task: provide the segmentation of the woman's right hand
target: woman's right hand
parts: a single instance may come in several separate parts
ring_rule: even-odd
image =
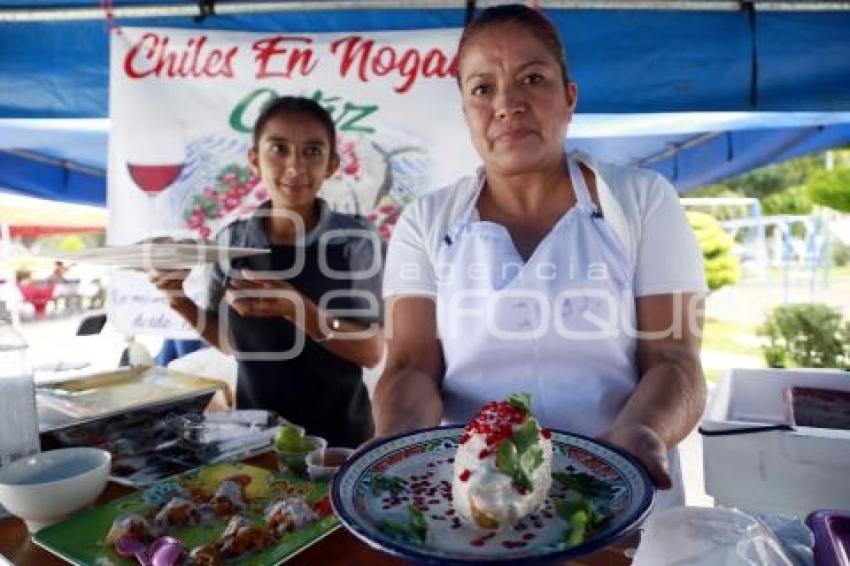
[[[157,289],[166,293],[171,304],[188,299],[183,288],[183,284],[189,275],[190,270],[150,270],[148,273],[149,280]]]
[[[602,439],[622,449],[638,459],[646,468],[656,487],[663,490],[669,489],[673,486],[667,454],[668,448],[658,434],[651,427],[641,424],[619,425],[615,424],[601,436]]]
[[[170,308],[179,315],[208,343],[228,355],[233,353],[229,341],[223,337],[218,318],[217,313],[206,311],[189,298],[183,289],[183,285],[191,270],[163,270],[149,270],[147,274],[151,283],[159,290],[168,296]]]

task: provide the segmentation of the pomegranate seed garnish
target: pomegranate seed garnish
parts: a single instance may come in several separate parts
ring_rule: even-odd
[[[505,541],[501,544],[506,548],[510,549],[514,548],[523,547],[527,545],[527,543],[523,541]]]

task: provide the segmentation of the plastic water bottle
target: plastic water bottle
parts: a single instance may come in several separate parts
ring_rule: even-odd
[[[12,325],[8,319],[0,319],[0,468],[15,459],[37,453],[40,449],[38,423],[33,376],[28,359],[28,347],[24,338]]]

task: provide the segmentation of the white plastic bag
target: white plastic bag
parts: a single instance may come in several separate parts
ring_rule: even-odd
[[[692,507],[676,507],[654,513],[647,522],[633,561],[633,566],[791,566],[795,563],[788,557],[781,545],[768,528],[755,518],[735,509]]]

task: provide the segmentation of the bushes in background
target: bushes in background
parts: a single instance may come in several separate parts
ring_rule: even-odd
[[[806,186],[809,197],[815,204],[826,206],[841,212],[850,212],[850,168],[842,168],[817,173],[808,180]]]
[[[766,363],[771,367],[850,368],[850,322],[845,322],[840,311],[823,304],[795,304],[776,307],[757,332],[768,340],[763,347]]]
[[[741,272],[739,259],[732,252],[735,243],[733,238],[726,232],[712,215],[690,211],[686,213],[696,236],[703,254],[707,284],[712,291],[739,281]]]

